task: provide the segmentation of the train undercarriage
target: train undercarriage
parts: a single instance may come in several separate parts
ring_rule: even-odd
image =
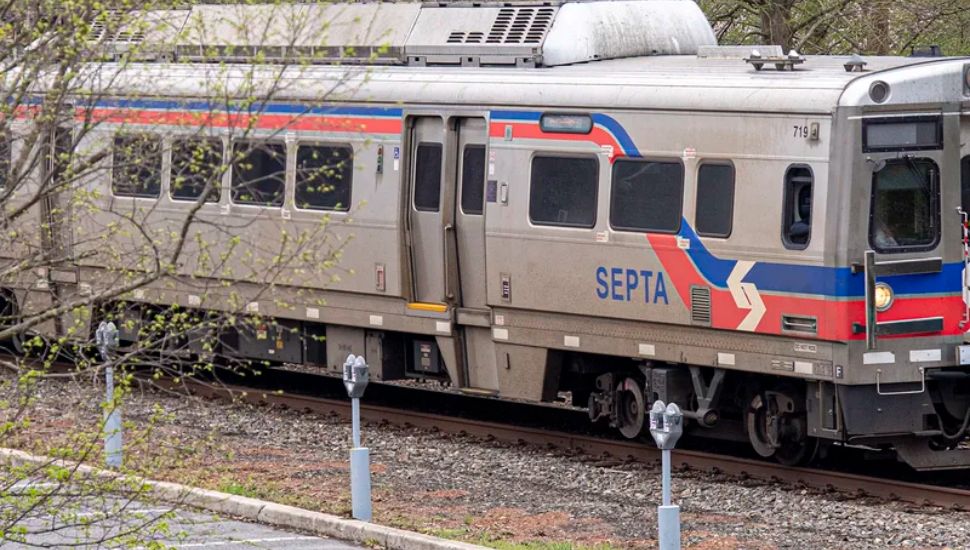
[[[685,433],[704,438],[746,441],[757,455],[788,465],[805,465],[834,445],[853,447],[880,453],[895,452],[897,458],[918,470],[938,470],[967,468],[970,452],[961,445],[970,435],[970,373],[967,369],[930,371],[922,388],[890,394],[880,394],[875,386],[836,386],[830,383],[757,375],[709,367],[639,364],[634,368],[595,376],[594,390],[587,392],[590,420],[608,423],[625,437],[649,439],[647,414],[653,401],[674,402],[681,406],[687,420]],[[576,385],[577,395],[585,395],[581,385]]]
[[[556,375],[543,400],[567,396],[573,406],[586,409],[591,422],[609,425],[625,438],[650,444],[648,411],[655,400],[677,403],[685,413],[685,434],[700,439],[746,443],[759,456],[792,466],[809,463],[833,445],[857,447],[884,454],[895,452],[898,458],[919,471],[970,468],[970,450],[961,448],[970,427],[970,368],[928,370],[924,384],[899,385],[889,395],[870,385],[851,386],[705,366],[665,363],[574,352],[547,351],[547,362],[558,362],[546,371]],[[341,358],[352,352],[365,354],[376,382],[409,378],[435,380],[481,395],[450,380],[449,371],[434,338],[402,332],[364,330],[348,327],[258,317],[226,325],[225,320],[206,325],[210,312],[178,310],[190,330],[174,339],[163,335],[145,339],[154,315],[171,315],[171,311],[160,306],[116,304],[100,315],[117,321],[121,329],[123,346],[133,349],[142,341],[155,341],[168,350],[167,359],[228,360],[262,367],[294,363],[319,368],[322,374],[340,375]],[[6,310],[16,307],[13,293],[1,295]]]

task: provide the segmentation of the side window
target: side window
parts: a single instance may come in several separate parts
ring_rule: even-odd
[[[188,139],[176,139],[172,145],[172,158],[170,194],[174,200],[196,200],[209,185],[206,202],[218,202],[220,197],[221,169],[223,159],[222,140],[215,138],[192,138]]]
[[[963,157],[961,164],[961,205],[964,212],[970,213],[970,155]]]
[[[112,157],[112,191],[115,196],[155,198],[160,195],[162,162],[162,141],[160,136],[149,134],[127,134],[114,137]]]
[[[462,165],[462,185],[461,208],[465,214],[479,215],[483,213],[483,200],[485,177],[485,157],[486,149],[484,145],[466,145],[463,152]]]
[[[676,233],[681,228],[683,194],[684,169],[680,162],[621,159],[615,162],[613,168],[610,219],[611,226],[615,229],[633,231]]]
[[[295,199],[297,208],[348,211],[350,206],[353,176],[353,149],[348,145],[299,145],[297,154]]]
[[[414,207],[420,211],[438,212],[440,204],[440,191],[442,168],[442,145],[438,143],[420,143],[417,148],[415,161],[414,196]]]
[[[233,156],[231,194],[234,203],[281,207],[284,201],[285,177],[285,144],[277,142],[235,142],[233,146]]]
[[[697,179],[697,193],[695,213],[695,226],[698,234],[702,236],[725,238],[730,236],[733,228],[733,216],[735,181],[735,170],[733,164],[705,163],[699,167]]]
[[[785,177],[783,224],[783,241],[786,248],[799,250],[807,248],[810,239],[811,227],[813,188],[814,177],[810,169],[806,166],[790,166],[787,171]]]
[[[532,222],[538,225],[544,225],[591,228],[595,225],[597,200],[599,166],[597,158],[575,157],[537,156],[532,160],[529,214]]]

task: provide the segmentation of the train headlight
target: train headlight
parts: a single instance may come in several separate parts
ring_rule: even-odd
[[[874,304],[877,311],[882,312],[887,310],[892,306],[894,299],[894,294],[892,288],[886,283],[879,282],[875,284],[874,295]]]

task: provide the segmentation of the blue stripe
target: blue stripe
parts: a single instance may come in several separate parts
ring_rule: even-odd
[[[642,156],[636,146],[632,139],[620,123],[613,118],[609,116],[597,113],[592,115],[594,122],[603,127],[613,135],[622,148],[626,156],[630,157],[639,158]]]
[[[290,103],[254,103],[247,106],[236,103],[216,103],[204,101],[183,101],[144,99],[103,99],[95,101],[94,106],[98,108],[110,108],[164,110],[229,112],[263,114],[323,115],[340,116],[392,117],[397,118],[401,117],[403,112],[402,108],[374,107],[326,106],[318,106]]]
[[[850,267],[831,267],[757,262],[742,281],[754,284],[760,291],[824,296],[833,297],[864,298],[864,275],[852,273]],[[897,295],[911,295],[961,292],[961,275],[964,264],[957,262],[945,265],[940,273],[930,274],[894,276],[879,278],[891,286]],[[686,251],[700,273],[713,285],[723,289],[727,289],[727,280],[738,261],[718,258],[709,252],[684,218],[679,236],[690,241],[690,248]]]
[[[594,123],[609,132],[616,140],[622,149],[625,155],[629,157],[639,158],[642,156],[636,146],[632,139],[620,123],[613,118],[607,115],[599,113],[594,113],[591,116]],[[492,120],[497,120],[523,122],[539,122],[542,113],[531,111],[492,111],[491,116]]]

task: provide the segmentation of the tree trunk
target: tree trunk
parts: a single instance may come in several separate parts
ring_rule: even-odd
[[[763,6],[761,12],[762,32],[766,39],[767,44],[776,45],[781,45],[786,52],[793,46],[793,38],[791,22],[793,4],[795,0],[768,0]]]

